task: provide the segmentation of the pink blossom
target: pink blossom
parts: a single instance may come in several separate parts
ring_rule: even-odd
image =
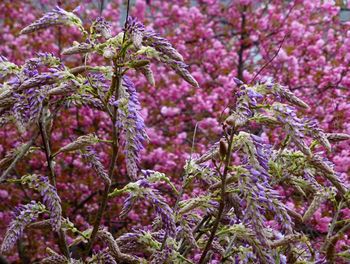
[[[175,107],[170,107],[165,106],[161,107],[161,114],[167,117],[172,117],[180,113],[181,110],[179,108]]]

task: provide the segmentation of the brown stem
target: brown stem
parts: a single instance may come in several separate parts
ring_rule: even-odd
[[[110,192],[111,181],[105,183],[105,188],[102,196],[102,200],[99,208],[90,238],[85,253],[88,254],[90,252],[97,235],[101,222],[103,215],[107,205],[109,190]],[[116,107],[114,107],[111,118],[112,124],[112,138],[113,142],[112,145],[112,155],[110,163],[109,168],[108,174],[110,179],[112,180],[119,147],[118,141],[119,137],[119,132],[116,127],[117,116],[118,112]],[[114,60],[114,74],[112,78],[111,85],[109,91],[113,91],[112,94],[114,93],[115,97],[115,100],[118,100],[119,94],[119,88],[121,84],[122,78],[121,69],[120,65],[118,65],[116,60]],[[125,22],[125,26],[126,28],[129,12],[130,4],[130,0],[128,0],[127,5],[127,12]],[[123,45],[125,41],[125,32],[124,32],[122,44]],[[125,55],[120,59],[124,62]],[[108,104],[108,96],[106,100]]]
[[[100,190],[93,192],[88,196],[81,201],[75,204],[72,213],[73,215],[76,214],[79,209],[83,208],[85,204],[91,200],[92,198],[98,194],[102,194],[102,191]],[[114,188],[118,187],[119,188],[120,186],[124,187],[128,182],[116,182],[112,184],[111,184],[110,188]]]
[[[196,234],[198,231],[198,233],[195,238],[195,239],[197,242],[200,238],[205,232],[203,231],[201,231],[202,226],[205,226],[209,221],[210,223],[211,216],[208,214],[206,214],[193,230],[193,234]],[[178,252],[185,257],[191,248],[191,247],[189,244],[188,246],[184,243],[182,243],[179,248]]]
[[[218,212],[215,221],[211,230],[211,233],[204,250],[199,261],[199,264],[203,264],[210,249],[220,222],[224,210],[226,197],[226,179],[229,169],[229,164],[230,166],[232,152],[233,138],[235,134],[235,132],[234,128],[231,128],[230,135],[228,150],[228,152],[226,156],[225,163],[224,171],[221,177],[221,182],[222,182],[220,190],[220,195],[221,197]]]
[[[43,111],[39,122],[39,129],[42,139],[44,146],[44,147],[47,163],[49,174],[50,183],[56,188],[56,179],[53,162],[53,159],[51,155],[50,138],[47,132],[46,119],[44,112]],[[62,229],[61,227],[57,233],[55,233],[55,237],[57,238],[58,242],[61,252],[65,255],[67,259],[70,259],[70,256],[68,246],[66,242],[65,235]]]
[[[45,128],[45,125],[43,124],[44,120],[42,120],[39,124],[40,132],[44,146],[45,154],[46,157],[49,174],[50,183],[54,186],[56,187],[56,178],[54,170],[53,161],[51,155],[51,149],[49,139],[49,137]]]
[[[288,235],[281,239],[276,241],[270,242],[269,245],[271,248],[275,248],[297,242],[302,238],[302,235],[300,234],[290,234],[292,235]]]
[[[100,16],[102,16],[102,14],[104,7],[104,3],[105,5],[104,0],[100,0],[100,8],[99,13],[100,11]]]
[[[24,246],[22,240],[18,240],[17,243],[17,249],[20,260],[20,263],[25,264],[29,264],[30,262],[30,260],[28,256]],[[1,260],[0,263],[2,264]]]
[[[58,58],[60,58],[61,60],[62,44],[62,34],[60,25],[57,29],[57,38],[58,54]],[[57,6],[60,7],[62,6],[62,1],[60,0],[57,1]]]
[[[331,237],[326,241],[326,245],[324,246],[326,254],[326,258],[329,262],[330,263],[334,263],[335,253],[336,253],[335,248],[338,241],[350,228],[350,223],[348,223],[348,224],[342,227],[336,234]]]
[[[246,32],[245,28],[246,22],[245,8],[246,10],[245,6],[241,14],[241,29],[240,44],[240,48],[238,52],[238,63],[237,74],[237,78],[243,81],[243,77],[244,65],[243,59],[244,51],[246,48],[245,42],[246,38]]]
[[[110,182],[105,182],[105,188],[102,197],[101,203],[94,223],[93,228],[86,250],[86,254],[89,254],[95,239],[105,210],[107,205],[109,191],[111,186]],[[112,141],[113,139],[112,148],[112,155],[109,167],[108,173],[109,179],[112,179],[118,152],[118,140],[119,136],[116,127],[116,120],[117,112],[114,106],[111,119],[112,123]],[[118,98],[118,94],[121,78],[117,73],[113,78],[111,84],[110,90],[115,89],[115,98]],[[114,85],[117,88],[113,88]]]
[[[76,75],[82,73],[86,71],[91,71],[96,72],[101,71],[97,68],[92,66],[81,65],[70,69],[69,72],[72,74]]]

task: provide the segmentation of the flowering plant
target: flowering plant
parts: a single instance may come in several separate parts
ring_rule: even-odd
[[[133,70],[144,75],[151,85],[155,83],[150,63],[154,61],[165,65],[194,87],[199,87],[179,53],[168,41],[127,15],[123,31],[113,37],[109,23],[99,17],[87,31],[81,21],[75,14],[57,7],[21,31],[23,35],[52,26],[65,25],[76,27],[82,34],[84,40],[62,51],[62,55],[68,56],[78,54],[83,54],[83,64],[76,67],[68,67],[52,54],[40,53],[19,66],[1,56],[0,73],[3,81],[0,95],[2,124],[12,122],[17,126],[22,138],[30,138],[8,154],[0,163],[4,170],[0,179],[1,183],[20,184],[38,191],[42,197],[42,203],[33,201],[18,208],[5,236],[0,250],[4,253],[9,253],[26,228],[51,228],[55,235],[59,251],[47,247],[48,256],[41,260],[45,263],[195,263],[213,263],[217,261],[229,263],[308,263],[332,261],[337,257],[348,258],[348,252],[335,252],[335,243],[350,227],[347,221],[339,221],[339,214],[335,215],[331,227],[320,248],[314,246],[311,237],[303,232],[303,228],[323,203],[331,202],[338,212],[349,204],[349,191],[338,178],[330,162],[326,159],[322,150],[331,151],[331,142],[350,139],[346,134],[327,134],[320,129],[315,121],[298,116],[296,107],[307,108],[308,105],[283,86],[267,81],[248,85],[237,79],[238,92],[232,95],[229,115],[222,124],[222,138],[201,156],[190,155],[183,170],[182,184],[178,187],[162,172],[139,169],[139,154],[147,138],[137,91],[128,73]],[[66,153],[79,153],[91,167],[104,185],[99,207],[91,228],[79,230],[64,212],[57,192],[59,157]],[[110,122],[110,135],[85,134],[54,151],[51,146],[53,123],[62,109],[82,105],[105,113]],[[136,228],[115,238],[109,230],[103,227],[103,219],[108,201],[127,193],[120,216],[124,217],[141,202],[150,203],[154,209],[155,219],[152,226]],[[12,173],[18,162],[36,152],[44,152],[47,177],[36,173],[15,178]],[[275,188],[290,188],[311,204],[302,212],[296,212],[285,205],[286,199]],[[124,156],[127,177],[129,182],[120,188],[112,189],[116,182],[116,165],[120,165],[119,155]],[[111,153],[107,170],[95,149],[100,145],[109,145]],[[276,139],[271,143],[260,134],[269,129],[279,131],[282,136],[281,140]],[[166,198],[159,190],[164,184],[175,199]],[[95,65],[92,61],[96,56],[102,56],[106,62],[104,66]],[[83,246],[83,251],[72,257],[72,249],[78,244]],[[201,191],[191,195],[194,185]]]

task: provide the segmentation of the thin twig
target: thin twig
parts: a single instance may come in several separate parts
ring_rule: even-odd
[[[194,234],[200,231],[203,225],[205,225],[209,220],[210,222],[211,216],[208,214],[206,214],[202,219],[195,227],[193,230],[193,234]],[[185,257],[190,249],[190,247],[186,247],[184,243],[182,243],[179,248],[179,253]],[[197,241],[200,237],[203,234],[199,233],[196,237],[195,240]]]
[[[345,225],[338,231],[338,232],[327,240],[327,243],[324,248],[326,255],[327,260],[331,263],[333,263],[335,255],[335,248],[338,241],[350,228],[350,223],[349,223]]]
[[[57,29],[57,39],[58,53],[57,51],[58,55],[58,59],[59,57],[61,60],[62,45],[62,34],[60,25]],[[57,1],[57,6],[60,7],[62,6],[62,1],[60,0]]]
[[[263,70],[276,58],[280,51],[282,47],[284,42],[286,39],[288,35],[285,35],[280,43],[280,44],[277,51],[276,52],[272,58],[261,67],[259,71],[258,71],[250,82],[251,85],[254,81]]]
[[[232,149],[235,132],[234,128],[231,128],[230,132],[230,136],[228,144],[228,150],[226,155],[224,171],[221,178],[222,183],[220,191],[220,195],[221,197],[218,212],[215,221],[211,230],[211,233],[204,250],[199,261],[199,264],[205,263],[204,262],[208,253],[210,249],[220,222],[224,209],[225,205],[226,191],[226,179],[231,161]]]
[[[335,227],[341,210],[343,205],[343,198],[339,203],[337,210],[333,218],[332,222],[330,226],[326,237],[325,242],[322,247],[321,250],[321,251],[325,250],[328,246],[328,241],[332,235]]]
[[[238,62],[237,75],[238,79],[242,80],[242,82],[244,78],[243,77],[244,66],[243,57],[246,46],[245,42],[247,37],[247,33],[245,29],[246,23],[246,17],[245,10],[246,12],[246,7],[245,5],[241,13],[241,29],[240,44],[240,48],[238,52]]]
[[[102,14],[104,7],[104,0],[100,0],[100,8],[99,13],[100,11],[100,16],[102,16]]]

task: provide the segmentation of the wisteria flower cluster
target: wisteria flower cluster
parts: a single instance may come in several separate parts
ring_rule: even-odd
[[[222,131],[221,137],[202,155],[191,153],[184,167],[181,184],[174,183],[163,173],[150,170],[141,170],[139,165],[140,153],[148,139],[137,89],[129,76],[132,70],[144,75],[150,85],[156,84],[150,63],[163,64],[196,89],[200,89],[198,83],[189,71],[182,56],[168,41],[146,27],[136,19],[127,16],[123,31],[113,36],[111,25],[101,17],[95,20],[87,31],[77,15],[58,7],[22,30],[24,35],[53,26],[69,25],[81,32],[83,40],[62,51],[62,56],[81,55],[83,64],[75,67],[69,67],[51,53],[40,53],[19,66],[0,56],[0,77],[3,81],[0,87],[0,124],[13,124],[18,130],[23,143],[7,154],[0,164],[4,170],[0,177],[0,184],[19,184],[39,192],[43,203],[34,201],[18,207],[2,242],[1,254],[10,254],[17,242],[22,239],[24,232],[36,227],[52,230],[58,247],[47,248],[42,263],[294,263],[331,263],[340,258],[348,259],[349,251],[336,252],[335,244],[350,228],[348,220],[340,220],[339,212],[350,205],[349,189],[340,179],[324,152],[332,150],[331,143],[350,139],[350,135],[338,133],[325,133],[314,120],[302,117],[297,108],[307,109],[308,105],[285,87],[271,80],[248,85],[238,79],[234,80],[228,113],[218,129]],[[82,229],[72,222],[62,206],[58,190],[61,156],[67,154],[80,156],[93,170],[104,187],[100,192],[100,203],[91,225]],[[104,134],[84,133],[76,138],[66,137],[71,141],[54,151],[51,143],[57,117],[65,110],[80,105],[103,113],[108,118],[110,131]],[[124,200],[119,217],[125,218],[141,205],[153,208],[143,216],[152,224],[139,226],[118,235],[103,225],[108,206],[115,199]],[[331,203],[338,211],[321,246],[316,245],[304,228],[324,203]],[[31,158],[32,153],[40,153],[45,161],[31,174],[19,175],[15,167],[21,160]],[[287,197],[282,194],[285,190],[296,192],[308,206],[298,211],[286,205]],[[109,148],[104,155],[110,160],[107,168],[98,148]],[[280,139],[268,139],[268,131],[279,131]],[[117,175],[125,173],[127,183],[119,183]],[[92,58],[102,57],[105,65],[96,65]],[[83,249],[76,253],[77,246]],[[34,198],[36,193],[28,192]]]

